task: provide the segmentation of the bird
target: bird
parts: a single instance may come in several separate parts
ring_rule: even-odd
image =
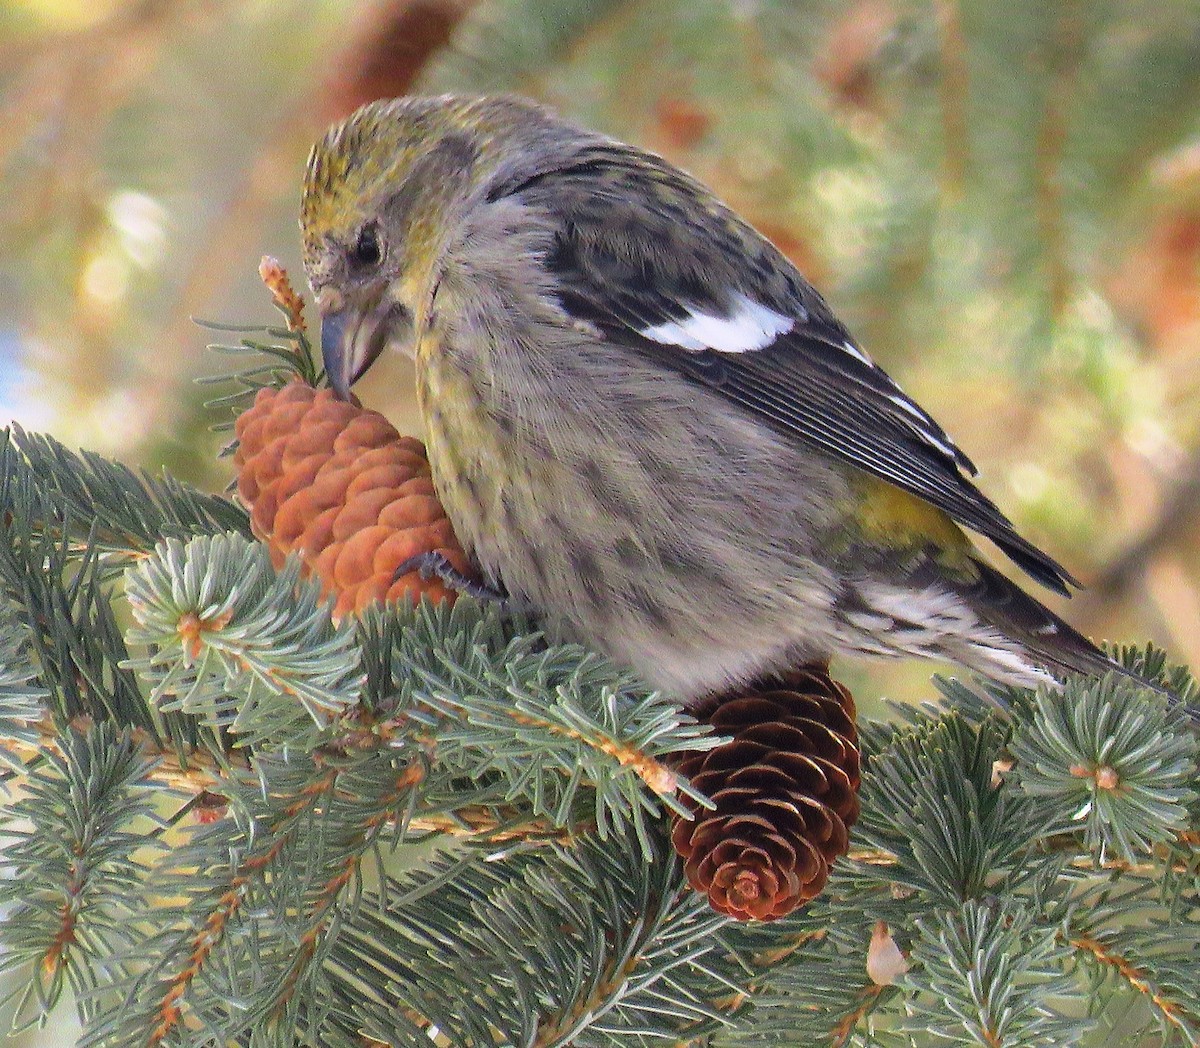
[[[968,533],[986,537],[1027,577],[1061,595],[1079,585],[1063,566],[1024,537],[974,481],[977,469],[944,429],[873,360],[789,259],[696,179],[656,154],[580,126],[520,96],[440,96],[371,102],[328,131],[310,153],[300,205],[304,265],[321,317],[322,356],[330,383],[342,397],[384,351],[406,353],[415,360],[416,390],[435,490],[487,586],[537,610],[556,629],[632,670],[649,685],[686,703],[836,655],[948,659],[1000,683],[1029,687],[1121,669],[1109,656],[983,557]]]

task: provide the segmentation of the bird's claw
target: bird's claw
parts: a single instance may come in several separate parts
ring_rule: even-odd
[[[445,554],[437,551],[429,551],[408,558],[394,570],[393,581],[416,570],[425,582],[435,577],[455,592],[462,593],[484,602],[493,603],[508,607],[510,597],[502,591],[472,579],[454,566]]]

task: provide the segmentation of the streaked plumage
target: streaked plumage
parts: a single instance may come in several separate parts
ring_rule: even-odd
[[[1073,580],[1057,562],[1026,540],[971,480],[975,468],[936,422],[875,365],[786,258],[693,179],[656,156],[583,130],[523,100],[443,98],[373,103],[330,132],[312,153],[303,206],[306,266],[325,321],[324,350],[331,375],[343,391],[389,346],[413,353],[435,484],[460,537],[492,582],[529,601],[579,638],[637,669],[648,680],[686,699],[802,661],[844,652],[946,656],[1002,680],[1030,683],[1067,670],[1098,673],[1112,665],[1093,645],[977,556],[959,524],[990,538],[1034,579],[1063,593]]]

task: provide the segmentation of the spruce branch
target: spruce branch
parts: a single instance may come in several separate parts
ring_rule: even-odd
[[[0,867],[6,875],[0,882],[0,902],[13,904],[0,932],[5,948],[0,968],[25,968],[29,978],[10,992],[2,1003],[15,1007],[14,1027],[19,1029],[44,1021],[68,984],[77,994],[96,984],[95,966],[130,941],[129,915],[140,909],[147,859],[160,846],[147,831],[157,824],[152,804],[151,761],[131,733],[103,723],[83,732],[69,730],[59,737],[61,752],[45,753],[41,766],[25,781],[21,798],[6,807],[0,837],[6,838]]]
[[[1196,706],[1200,695],[1200,686],[1188,667],[1171,663],[1165,650],[1150,643],[1144,646],[1130,645],[1120,645],[1109,648],[1109,653],[1120,665],[1134,675],[1151,682],[1179,700],[1175,705],[1182,709]]]
[[[74,453],[46,434],[29,434],[16,426],[0,432],[0,504],[22,514],[45,530],[64,528],[75,542],[90,541],[100,552],[134,556],[147,553],[163,538],[187,539],[198,535],[234,532],[250,535],[249,521],[244,511],[227,499],[198,491],[164,473],[159,480],[90,452]]]
[[[0,490],[7,508],[0,523],[0,598],[18,607],[25,623],[30,652],[38,668],[40,682],[56,717],[62,724],[81,714],[158,732],[132,673],[122,666],[127,652],[112,602],[111,585],[94,534],[95,522],[79,541],[72,538],[72,520],[60,514],[50,494],[38,488],[30,474],[14,473],[0,479]]]
[[[234,769],[245,771],[249,766],[232,754],[222,753],[216,754],[209,748],[199,744],[181,747],[176,743],[151,736],[147,731],[134,728],[130,734],[152,765],[146,780],[185,798],[185,802],[218,788],[223,775]],[[42,711],[41,718],[29,726],[35,738],[14,737],[7,734],[0,735],[3,744],[10,749],[13,757],[25,766],[24,771],[39,763],[48,755],[63,756],[63,730],[49,713]],[[90,728],[91,718],[81,715],[72,719],[71,726],[75,731]]]
[[[333,930],[334,923],[345,919],[343,896],[358,890],[364,859],[376,840],[389,824],[397,820],[397,812],[408,806],[411,791],[421,783],[425,775],[424,765],[418,760],[396,771],[384,792],[372,796],[368,815],[355,822],[350,833],[343,831],[336,843],[337,860],[327,863],[328,874],[317,889],[298,932],[298,947],[285,969],[277,977],[278,982],[269,1007],[260,1017],[248,1016],[252,1028],[256,1021],[265,1022],[286,1032],[298,1026],[299,1015],[308,1005],[301,995],[310,988],[335,937]]]
[[[16,661],[0,678],[0,703],[13,696],[12,754],[45,769],[69,759],[70,717],[143,725],[129,737],[148,766],[141,780],[183,791],[173,824],[205,795],[220,797],[222,810],[137,873],[136,893],[98,886],[99,898],[127,918],[90,958],[78,992],[89,1021],[86,1043],[295,1045],[427,1044],[431,1035],[477,1044],[795,1043],[907,1045],[928,1034],[960,1043],[1047,1043],[1092,978],[1112,988],[1095,1017],[1136,996],[1178,1038],[1197,1016],[1195,743],[1176,714],[1121,682],[1072,681],[1064,695],[943,682],[955,713],[929,703],[861,733],[870,754],[857,847],[809,909],[767,929],[727,925],[682,885],[663,838],[673,754],[721,742],[614,666],[576,646],[550,642],[522,618],[462,598],[456,605],[380,606],[335,628],[316,588],[239,533],[172,537],[132,556],[98,542],[99,517],[80,529],[29,471],[8,478],[0,564],[0,644]],[[1138,861],[1093,854],[1063,800],[1028,787],[1037,775],[1078,791],[1072,768],[1089,745],[1094,770],[1110,759],[1134,802],[1109,807],[1112,838],[1139,842]],[[898,985],[876,986],[865,967],[873,926],[886,921],[912,969]],[[1120,656],[1183,695],[1196,686],[1151,649]],[[119,630],[126,601],[134,624]],[[441,857],[413,859],[432,845]]]
[[[1093,989],[1107,984],[1117,989],[1116,1002],[1127,1007],[1132,998],[1142,999],[1156,1019],[1168,1043],[1176,1037],[1193,1048],[1200,1043],[1200,928],[1196,921],[1200,896],[1192,892],[1189,911],[1181,913],[1163,899],[1161,871],[1153,869],[1093,880],[1071,900],[1057,933],[1061,942],[1073,950],[1082,968],[1093,975]]]
[[[864,1043],[863,1028],[871,1023],[873,1017],[898,997],[895,988],[877,986],[866,973],[866,951],[870,935],[860,928],[852,935],[831,935],[829,926],[792,937],[776,950],[758,950],[754,955],[755,978],[747,979],[747,998],[743,1008],[743,1022],[719,1033],[714,1042],[719,1046],[793,1045],[800,1043],[841,1048],[846,1045]],[[743,937],[741,929],[731,929],[726,934],[739,946]]]
[[[426,1044],[433,1026],[452,1044],[617,1045],[662,1043],[662,1037],[697,1036],[729,1019],[713,1002],[741,991],[719,933],[725,922],[679,883],[678,870],[660,831],[649,864],[636,840],[586,838],[572,848],[524,849],[489,855],[476,851],[471,861],[440,859],[424,871],[388,883],[388,906],[363,906],[361,921],[343,931],[329,961],[334,990],[346,1007],[333,1010],[343,1037],[355,1029],[388,1044]],[[382,973],[388,995],[362,995],[359,974]],[[460,919],[465,907],[473,915],[465,928]],[[433,881],[437,890],[423,893],[422,883]],[[328,1039],[321,1043],[348,1044],[348,1039]]]
[[[1183,1037],[1183,1041],[1191,1048],[1200,1045],[1200,1019],[1193,1010],[1190,1014],[1184,1006],[1156,984],[1146,970],[1122,954],[1114,945],[1087,935],[1075,935],[1066,942],[1101,968],[1108,970],[1146,1000],[1156,1015],[1166,1037],[1173,1033]]]
[[[226,1043],[248,1031],[277,1030],[280,1043],[291,1044],[296,1015],[310,1004],[312,982],[341,927],[359,909],[363,862],[375,854],[382,834],[400,818],[425,776],[421,752],[380,748],[331,765],[294,755],[286,759],[262,758],[254,775],[233,775],[220,783],[230,816],[212,824],[194,827],[189,841],[171,851],[147,886],[163,902],[140,915],[138,938],[111,959],[112,980],[92,995],[107,1005],[101,1020],[91,1026],[83,1044],[175,1044],[197,1029]],[[262,782],[271,782],[271,793],[263,794]]]
[[[504,791],[480,790],[475,801],[460,779],[451,776],[442,784],[435,775],[428,781],[443,790],[441,798],[425,798],[419,812],[406,805],[394,822],[405,836],[422,837],[433,834],[450,838],[472,838],[488,846],[511,841],[569,841],[574,833],[591,827],[580,822],[564,828],[547,819],[532,817],[517,804],[488,803]],[[215,752],[203,745],[183,750],[154,739],[146,732],[134,729],[130,735],[151,764],[145,780],[182,798],[175,819],[204,796],[227,799],[221,791],[228,789],[228,776],[243,777],[255,773],[244,752]],[[49,755],[63,757],[63,734],[50,715],[39,708],[40,719],[19,723],[17,728],[0,727],[0,740],[6,748],[2,753],[23,773]],[[331,755],[347,748],[355,752],[395,745],[402,725],[380,722],[361,727],[351,722],[344,732],[323,748],[322,753]],[[71,724],[75,730],[90,729],[90,718],[76,717]]]
[[[1100,681],[1070,680],[1062,691],[1038,690],[1032,718],[1018,728],[1011,746],[1022,791],[1051,805],[1049,832],[1062,833],[1081,826],[1086,846],[1103,862],[1110,851],[1130,862],[1156,844],[1171,841],[1188,826],[1188,805],[1196,798],[1197,744],[1178,714],[1169,709],[1165,698],[1112,673]]]
[[[0,597],[0,759],[15,770],[21,770],[23,762],[19,747],[36,747],[39,739],[38,723],[49,703],[49,694],[38,680],[38,668],[33,658],[29,626],[21,619],[16,603]]]
[[[1018,876],[1023,864],[1022,849],[1035,833],[1036,817],[1033,804],[994,781],[993,763],[999,758],[1005,733],[991,718],[974,727],[952,712],[894,737],[892,743],[873,757],[865,774],[861,794],[863,811],[857,831],[858,840],[896,855],[898,863],[887,871],[891,880],[949,906],[996,891],[1000,883]]]
[[[1174,1033],[1179,1034],[1190,1048],[1200,1045],[1200,1019],[1194,1010],[1189,1014],[1184,1005],[1157,986],[1147,971],[1120,952],[1115,945],[1085,934],[1079,934],[1067,938],[1067,943],[1094,964],[1109,971],[1122,980],[1136,993],[1143,996],[1153,1011],[1167,1037]]]
[[[1049,1002],[1083,1001],[1081,989],[1063,972],[1067,951],[1052,928],[1039,926],[1028,908],[1001,902],[969,900],[961,908],[941,912],[915,922],[919,934],[912,947],[912,970],[899,981],[905,995],[905,1031],[931,1033],[940,1043],[974,1045],[983,1048],[1054,1048],[1079,1043],[1089,1024],[1068,1016]]]
[[[460,597],[451,608],[424,602],[411,611],[397,611],[405,619],[393,657],[393,677],[410,681],[407,700],[445,719],[437,730],[438,762],[476,779],[498,774],[508,782],[507,800],[524,795],[536,813],[561,824],[569,819],[584,786],[594,789],[594,822],[601,837],[631,828],[645,843],[648,818],[656,818],[663,804],[687,814],[676,795],[655,797],[675,779],[663,762],[673,753],[718,742],[662,696],[646,693],[631,676],[576,645],[548,645],[539,633],[506,637],[500,612]],[[705,804],[702,796],[680,781],[679,790]]]
[[[304,300],[294,289],[285,268],[273,256],[262,256],[258,274],[272,295],[272,303],[284,317],[286,327],[230,325],[198,320],[197,324],[210,330],[244,335],[237,344],[215,343],[207,345],[210,351],[224,355],[241,356],[252,355],[262,359],[230,374],[222,374],[197,380],[203,385],[234,383],[233,392],[206,402],[208,409],[229,409],[235,418],[250,406],[259,390],[266,388],[279,388],[296,379],[309,386],[318,387],[325,384],[325,374],[308,334],[304,316]],[[227,431],[234,426],[233,420],[225,420],[213,427],[218,431]],[[223,449],[222,455],[230,455],[236,446],[236,440]]]
[[[201,717],[211,727],[230,730],[242,745],[285,745],[309,738],[357,703],[363,680],[351,626],[334,626],[316,583],[300,580],[300,565],[294,558],[277,575],[265,546],[232,534],[160,543],[154,554],[127,570],[125,592],[138,626],[129,629],[129,643],[146,650],[147,655],[127,661],[151,684],[151,699],[163,712],[180,711]]]

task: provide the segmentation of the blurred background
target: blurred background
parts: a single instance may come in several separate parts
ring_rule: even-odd
[[[981,483],[1030,536],[1070,566],[1090,587],[1070,603],[1050,601],[1093,636],[1162,642],[1181,660],[1200,659],[1200,0],[585,0],[0,0],[0,421],[51,432],[64,441],[220,490],[231,477],[194,378],[229,367],[191,317],[246,324],[278,321],[255,272],[262,253],[277,254],[301,284],[296,208],[307,150],[326,125],[368,100],[416,91],[519,91],[545,100],[582,121],[665,154],[706,181],[780,246],[832,302],[872,355],[939,419],[982,468]],[[840,667],[860,698],[928,696],[928,664]],[[359,392],[409,432],[418,432],[406,362],[393,360],[373,371]],[[73,1044],[69,1026],[45,1032],[40,1044]]]
[[[306,151],[325,126],[367,100],[415,91],[519,91],[545,100],[587,123],[660,152],[703,178],[790,255],[885,367],[938,418],[981,467],[981,485],[1037,540],[1089,586],[1063,612],[1096,637],[1159,641],[1180,658],[1200,663],[1200,100],[1200,0],[430,0],[88,0],[0,0],[0,421],[48,431],[66,441],[220,490],[230,478],[194,377],[230,367],[190,318],[252,323],[278,320],[255,273],[260,254],[276,253],[301,283],[296,210]],[[928,665],[850,666],[843,675],[863,696],[927,694]],[[371,373],[360,394],[414,433],[409,366],[397,359]]]

